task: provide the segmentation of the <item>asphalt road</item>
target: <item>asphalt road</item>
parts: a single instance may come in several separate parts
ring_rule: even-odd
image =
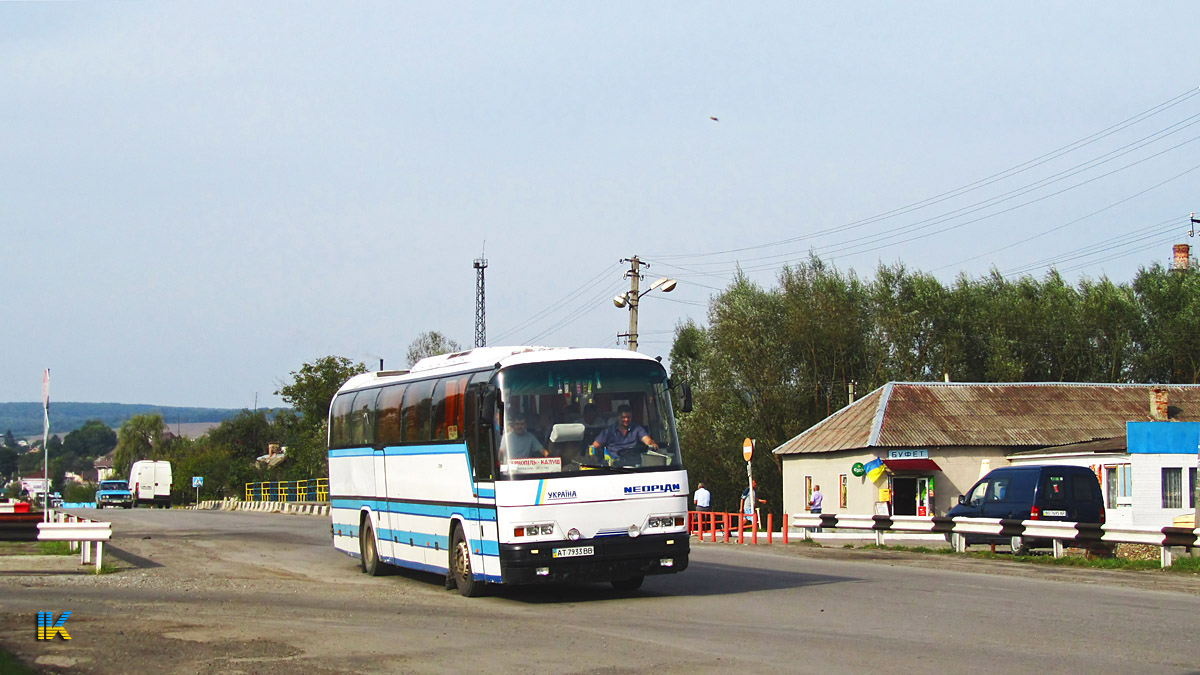
[[[640,592],[618,595],[607,586],[503,588],[490,597],[467,599],[444,589],[439,577],[414,572],[374,578],[360,574],[357,562],[331,548],[328,518],[239,512],[134,510],[102,512],[114,524],[117,573],[95,576],[81,572],[77,559],[0,557],[0,644],[43,673],[221,673],[566,672],[789,672],[816,673],[986,670],[1013,673],[1143,672],[1160,673],[1200,672],[1200,580],[1179,579],[1178,575],[1038,570],[1025,565],[962,562],[950,557],[790,546],[693,545],[692,567],[680,575],[648,578]],[[36,612],[73,612],[66,625],[72,640],[36,641]]]

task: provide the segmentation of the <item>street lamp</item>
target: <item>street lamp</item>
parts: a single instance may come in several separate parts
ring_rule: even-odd
[[[635,266],[635,273],[631,274],[631,290],[613,297],[613,304],[618,308],[628,307],[630,311],[630,326],[628,336],[630,350],[637,351],[638,343],[638,306],[640,298],[648,293],[657,289],[665,293],[673,291],[677,285],[677,280],[663,277],[653,282],[647,290],[639,292],[638,287],[639,276],[636,272],[636,263]]]

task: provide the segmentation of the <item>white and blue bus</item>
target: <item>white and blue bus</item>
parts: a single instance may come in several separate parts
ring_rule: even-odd
[[[676,433],[666,371],[657,360],[625,350],[524,347],[485,347],[421,360],[410,370],[358,374],[340,387],[331,404],[329,427],[329,483],[334,547],[360,560],[363,571],[376,576],[392,565],[447,575],[446,583],[468,597],[482,593],[488,583],[521,584],[549,581],[608,581],[620,590],[638,589],[646,575],[680,572],[687,567],[690,548],[686,522],[688,485]],[[595,445],[610,438],[620,412],[630,413],[645,433],[636,445],[610,449]]]

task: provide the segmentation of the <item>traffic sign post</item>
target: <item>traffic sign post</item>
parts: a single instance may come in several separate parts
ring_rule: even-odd
[[[196,491],[196,496],[195,503],[198,504],[199,502],[199,490],[203,483],[203,477],[199,476],[194,476],[192,479],[192,484]]]
[[[745,438],[743,445],[743,456],[746,462],[747,478],[747,496],[746,500],[750,506],[749,514],[753,517],[753,515],[756,511],[756,493],[752,476],[752,465],[751,461],[753,454],[755,445],[755,441],[750,438]],[[742,513],[739,518],[744,521],[747,512],[745,506],[744,502],[741,506]],[[755,522],[755,538],[757,531],[757,527]]]

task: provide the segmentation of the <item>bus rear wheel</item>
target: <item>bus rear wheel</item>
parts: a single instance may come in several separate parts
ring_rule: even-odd
[[[372,527],[369,521],[365,520],[360,530],[360,563],[362,571],[371,576],[380,576],[384,570],[384,564],[380,561]]]
[[[460,594],[466,597],[477,597],[483,594],[485,582],[475,580],[471,566],[469,544],[460,527],[455,527],[452,544],[450,551],[450,567],[453,580]]]
[[[615,590],[625,592],[633,591],[639,589],[642,585],[644,581],[644,576],[640,575],[624,579],[618,579],[611,582]]]

